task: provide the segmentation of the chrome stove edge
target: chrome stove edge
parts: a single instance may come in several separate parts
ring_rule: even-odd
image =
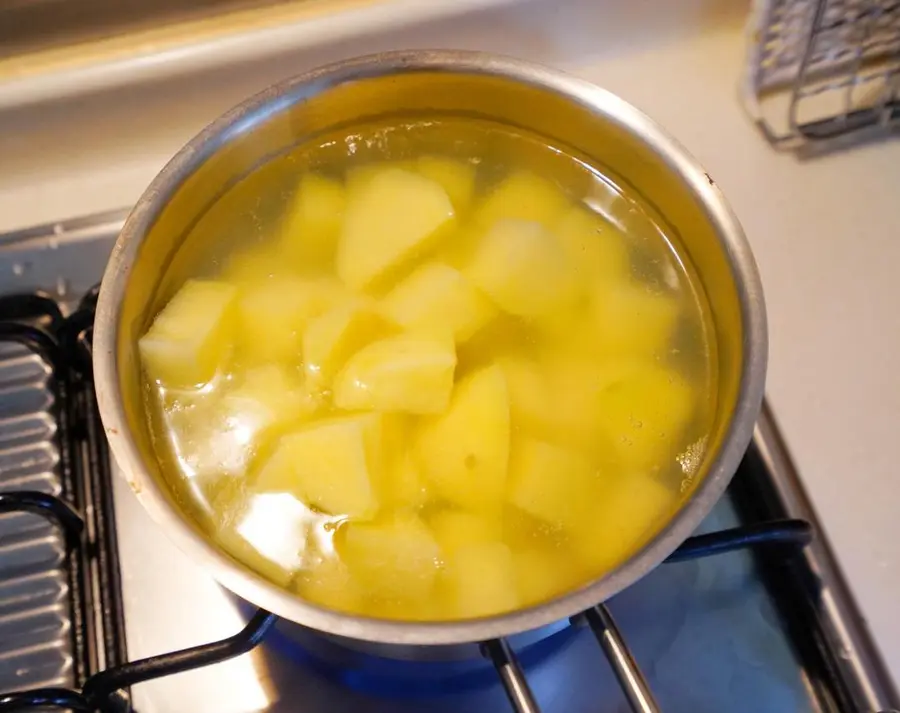
[[[888,712],[900,710],[900,696],[869,631],[866,621],[856,602],[800,477],[767,399],[765,399],[754,433],[754,440],[765,463],[771,474],[776,496],[787,517],[805,519],[813,525],[816,537],[803,553],[809,567],[817,576],[818,591],[810,591],[811,601],[815,601],[823,633],[833,651],[838,652],[832,662],[858,712]]]

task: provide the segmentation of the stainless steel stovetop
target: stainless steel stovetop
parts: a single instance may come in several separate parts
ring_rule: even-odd
[[[808,519],[817,531],[814,543],[791,559],[772,549],[745,550],[664,565],[607,604],[664,713],[855,712],[883,711],[898,705],[896,694],[872,645],[803,491],[768,409],[758,424],[755,440],[728,493],[700,528],[707,533],[758,520],[791,517]],[[469,713],[510,710],[504,690],[488,660],[447,664],[386,661],[339,649],[298,645],[297,627],[278,625],[261,646],[239,658],[133,686],[130,699],[137,713],[243,713],[269,711],[308,713],[403,713],[418,711]],[[102,625],[119,614],[108,595],[119,583],[103,574],[116,558],[107,551],[105,562],[88,558],[83,579],[72,578],[60,533],[35,514],[0,514],[0,691],[47,686],[80,686],[90,670],[114,663],[123,642]],[[232,596],[174,548],[143,511],[122,477],[112,481],[113,539],[106,530],[112,518],[88,519],[88,539],[117,540],[125,656],[132,660],[228,637],[242,628],[256,609]],[[59,494],[67,483],[66,458],[55,441],[53,377],[41,360],[21,347],[0,344],[0,492],[27,489]],[[46,292],[69,308],[98,280],[124,215],[112,214],[0,236],[0,294]],[[624,712],[633,710],[589,629],[564,622],[517,652],[540,709],[546,713]],[[68,600],[74,593],[101,615],[88,621],[86,643],[73,634],[80,625]],[[0,712],[17,709],[0,695]],[[77,664],[86,649],[89,666]]]

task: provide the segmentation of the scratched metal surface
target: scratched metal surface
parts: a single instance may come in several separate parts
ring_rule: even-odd
[[[59,533],[44,519],[35,515],[13,513],[0,516],[0,690],[5,691],[27,687],[71,684],[72,664],[67,578],[63,569],[64,545]],[[52,415],[53,399],[49,386],[50,371],[42,361],[22,347],[3,343],[0,347],[0,491],[35,490],[59,495],[61,485],[58,470],[59,452],[54,444],[55,422]]]

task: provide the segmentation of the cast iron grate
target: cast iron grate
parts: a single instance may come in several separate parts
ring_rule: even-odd
[[[127,663],[111,483],[111,470],[92,383],[90,340],[97,293],[95,288],[67,318],[55,300],[40,294],[0,297],[0,342],[22,343],[46,362],[54,376],[58,445],[61,454],[63,497],[28,491],[0,494],[0,512],[35,511],[53,521],[65,535],[71,592],[76,685],[71,688],[50,687],[0,694],[0,713],[30,710],[66,710],[82,712],[128,713],[132,710],[128,688],[135,684],[216,663],[248,652],[262,641],[278,617],[260,608],[241,631],[224,640]],[[750,548],[764,553],[776,569],[794,561],[814,536],[811,524],[799,518],[757,521],[752,524],[690,538],[666,560],[676,562]],[[639,713],[660,711],[646,682],[621,636],[608,609],[600,604],[574,618],[573,623],[589,626],[612,667],[633,710]],[[513,709],[519,713],[540,712],[514,652],[504,639],[483,642],[482,653],[495,667]],[[820,670],[827,672],[827,644],[819,647]],[[829,695],[840,703],[840,685]]]

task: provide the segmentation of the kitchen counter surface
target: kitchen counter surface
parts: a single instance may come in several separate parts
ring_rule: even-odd
[[[737,95],[746,49],[743,25],[749,8],[742,2],[643,0],[550,0],[517,4],[320,47],[288,48],[229,66],[208,67],[117,89],[83,94],[73,91],[68,99],[3,109],[0,118],[0,231],[131,205],[166,160],[201,127],[231,105],[276,80],[333,59],[386,49],[416,47],[457,47],[487,50],[531,59],[569,70],[624,97],[664,125],[697,156],[731,201],[748,235],[760,265],[768,304],[771,343],[768,394],[802,476],[851,585],[895,680],[900,680],[900,619],[897,615],[897,594],[900,590],[900,520],[897,516],[900,454],[900,374],[895,363],[900,340],[900,140],[885,141],[806,161],[771,149],[743,112]]]

